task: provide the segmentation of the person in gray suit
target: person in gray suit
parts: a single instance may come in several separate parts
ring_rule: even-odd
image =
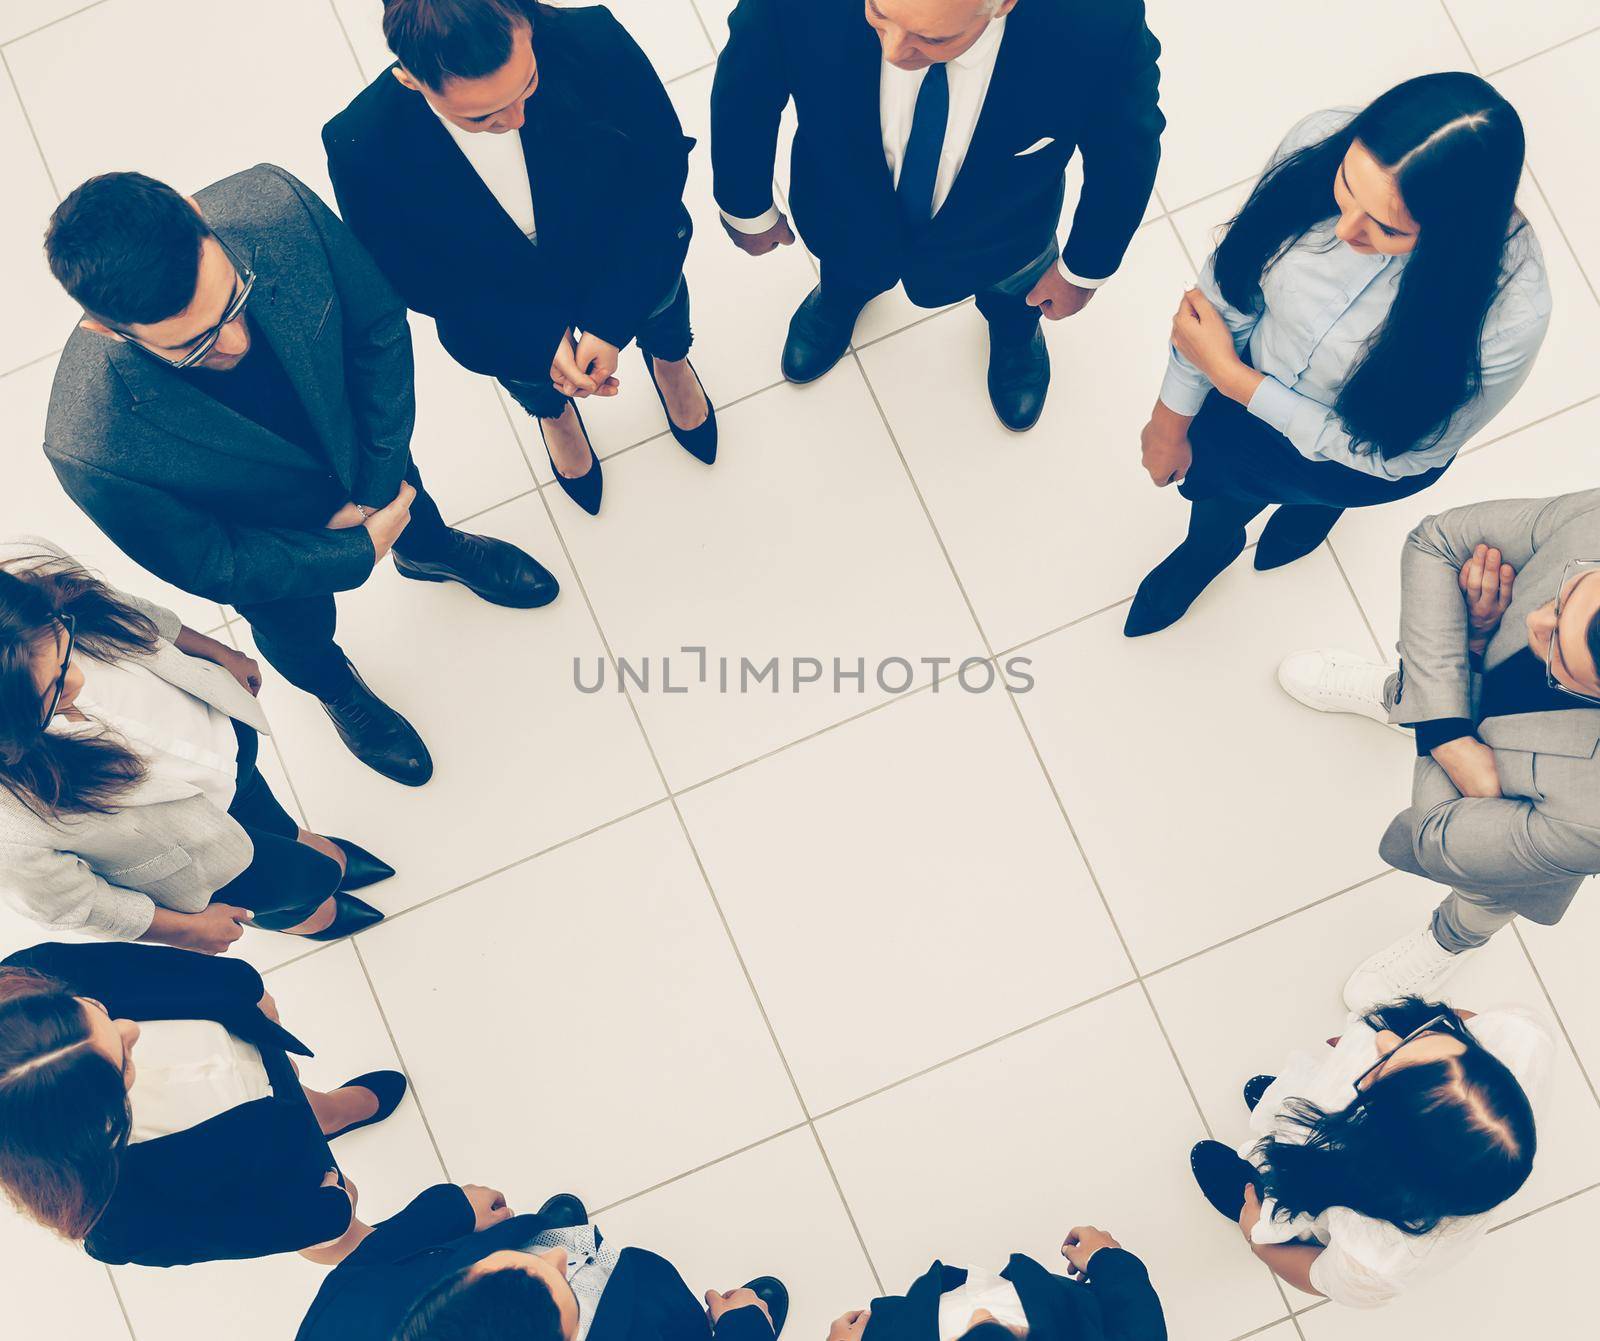
[[[1391,866],[1452,886],[1430,924],[1367,959],[1345,985],[1345,1001],[1354,1010],[1412,995],[1431,999],[1466,958],[1518,915],[1548,926],[1560,920],[1585,877],[1600,869],[1600,489],[1550,498],[1501,500],[1462,507],[1425,519],[1409,535],[1403,555],[1400,665],[1396,670],[1337,650],[1295,653],[1281,665],[1279,682],[1294,698],[1321,711],[1352,712],[1415,731],[1418,755],[1411,806],[1394,818],[1381,842],[1380,853]]]
[[[335,593],[361,586],[392,547],[397,569],[411,580],[459,582],[490,602],[523,609],[546,604],[557,596],[557,580],[531,557],[506,542],[448,528],[423,486],[409,450],[414,422],[413,362],[405,308],[356,239],[312,191],[281,168],[262,164],[203,189],[192,201],[145,175],[123,172],[94,177],[69,194],[52,215],[44,246],[53,273],[86,313],[62,352],[49,405],[44,451],[67,493],[128,556],[181,589],[237,608],[251,624],[262,655],[292,683],[318,697],[351,752],[375,770],[409,786],[431,777],[432,759],[413,726],[369,689],[335,642]]]

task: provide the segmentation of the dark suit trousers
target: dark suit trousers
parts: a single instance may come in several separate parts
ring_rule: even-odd
[[[261,655],[290,683],[326,702],[350,690],[354,682],[347,658],[335,640],[336,606],[333,593],[237,607],[250,625]],[[434,500],[426,491],[413,461],[404,478],[417,489],[409,524],[393,548],[400,555],[422,561],[437,561],[447,550],[449,531]]]
[[[1041,319],[1040,309],[1027,304],[1026,297],[1036,283],[1057,260],[1059,253],[1053,238],[1046,251],[1015,273],[974,295],[975,304],[990,326],[992,339],[1003,342],[1025,341],[1031,338]],[[859,310],[888,288],[869,290],[843,281],[824,260],[820,269],[824,302],[837,310]]]
[[[672,291],[645,320],[636,337],[641,352],[648,358],[658,358],[666,362],[675,362],[686,357],[692,345],[689,290],[682,274]],[[541,379],[501,379],[501,384],[522,407],[534,418],[557,419],[564,414],[568,400],[546,377]]]

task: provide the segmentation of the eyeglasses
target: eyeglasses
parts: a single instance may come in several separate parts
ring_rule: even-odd
[[[250,267],[244,264],[220,236],[212,234],[234,267],[238,286],[237,291],[218,323],[201,336],[189,351],[179,358],[171,358],[145,344],[126,332],[120,332],[141,350],[174,370],[185,370],[201,362],[215,347],[224,329],[238,320],[243,315],[257,277]]]
[[[66,677],[75,648],[76,626],[75,616],[67,612],[56,617],[67,633],[67,644],[42,721],[42,726],[47,728],[55,716],[64,692]]]
[[[1554,604],[1554,623],[1545,660],[1548,684],[1552,688],[1573,697],[1592,704],[1600,703],[1600,697],[1573,689],[1560,681],[1555,675],[1553,668],[1557,654],[1561,655],[1562,665],[1566,664],[1565,654],[1560,652],[1559,641],[1560,620],[1567,596],[1583,577],[1600,570],[1600,560],[1573,560],[1566,565]]]
[[[1470,1045],[1472,1040],[1464,1025],[1454,1013],[1441,1013],[1407,1034],[1396,1047],[1382,1057],[1358,1077],[1354,1083],[1358,1096],[1362,1095],[1365,1083],[1383,1069],[1399,1051],[1415,1040],[1432,1033],[1446,1034]]]

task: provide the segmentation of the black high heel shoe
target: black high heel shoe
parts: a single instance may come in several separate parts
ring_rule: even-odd
[[[1260,1175],[1253,1165],[1239,1156],[1229,1147],[1212,1139],[1194,1145],[1190,1159],[1192,1172],[1204,1196],[1220,1215],[1236,1223],[1245,1207],[1245,1186],[1253,1186],[1260,1195]]]
[[[395,869],[363,848],[347,839],[327,835],[328,840],[340,848],[345,856],[344,874],[337,888],[341,891],[348,892],[364,888],[392,877],[396,874]]]
[[[715,410],[692,364],[688,366],[706,400],[707,416],[702,424],[692,429],[682,429],[674,423],[654,371],[654,357],[646,356],[646,367],[667,420],[670,432],[679,445],[697,459],[708,465],[715,463],[718,440]]]
[[[789,1294],[783,1283],[774,1276],[760,1276],[746,1283],[745,1288],[752,1290],[767,1307],[775,1341],[780,1337],[788,1314],[790,1302]]]
[[[355,896],[340,890],[331,895],[335,901],[335,917],[328,927],[318,932],[302,934],[304,939],[319,941],[332,941],[341,939],[383,920],[385,914]]]
[[[591,455],[591,466],[584,476],[573,478],[565,477],[556,466],[545,436],[542,419],[536,419],[556,481],[567,496],[591,516],[597,515],[600,508],[603,488],[603,477],[600,459],[594,448],[575,403],[570,404]]]
[[[329,1142],[364,1127],[382,1122],[394,1113],[405,1095],[408,1083],[406,1076],[397,1071],[382,1070],[362,1075],[347,1081],[340,1088],[362,1087],[373,1093],[377,1101],[376,1111],[368,1118],[347,1124],[334,1132],[325,1135],[325,1140]]]

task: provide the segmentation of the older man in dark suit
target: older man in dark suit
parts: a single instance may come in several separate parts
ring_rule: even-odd
[[[378,772],[411,786],[427,782],[433,762],[414,728],[366,686],[335,642],[335,593],[360,586],[392,547],[401,575],[420,581],[458,581],[491,603],[524,608],[544,605],[558,594],[555,579],[530,556],[504,542],[446,527],[409,455],[414,415],[413,365],[405,307],[346,228],[313,192],[282,169],[264,164],[203,189],[193,201],[137,172],[94,177],[67,196],[52,216],[45,247],[54,274],[87,314],[63,350],[49,405],[45,452],[68,494],[127,555],[177,587],[236,607],[251,624],[261,653],[291,682],[318,697],[351,752]]]
[[[789,197],[800,232],[821,263],[821,281],[793,317],[783,357],[784,375],[808,383],[828,371],[844,353],[865,303],[900,282],[917,305],[935,307],[973,296],[990,326],[989,394],[997,416],[1012,431],[1032,428],[1043,408],[1050,368],[1038,318],[1060,319],[1078,312],[1118,267],[1153,190],[1163,118],[1158,108],[1158,44],[1145,25],[1143,0],[864,0],[739,0],[719,63],[711,102],[715,195],[730,237],[754,256],[795,241],[786,219],[773,205],[772,180],[780,117],[791,98],[798,114]],[[1083,157],[1084,188],[1064,251],[1055,245],[1067,165],[1076,151]]]

